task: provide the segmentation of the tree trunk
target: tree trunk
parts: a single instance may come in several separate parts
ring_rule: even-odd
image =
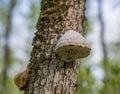
[[[33,41],[33,49],[31,55],[30,63],[29,65],[31,66],[29,70],[31,71],[29,72],[30,78],[25,93],[28,94],[76,94],[78,79],[77,80],[77,75],[79,67],[79,63],[78,60],[77,60],[73,62],[67,63],[63,61],[61,61],[59,57],[54,53],[54,48],[58,40],[65,31],[70,29],[73,30],[77,31],[82,34],[84,33],[85,19],[85,0],[43,0],[42,3],[41,8],[41,12],[36,28],[37,28],[37,32],[35,33],[35,37]]]
[[[4,92],[6,91],[7,85],[6,87],[6,82],[8,78],[7,75],[8,77],[7,73],[10,65],[10,51],[9,44],[10,46],[9,41],[9,37],[11,29],[12,19],[12,14],[15,4],[15,0],[11,0],[10,3],[10,4],[7,17],[7,22],[6,26],[5,30],[6,28],[5,35],[5,41],[4,54],[4,64],[2,73],[3,77],[2,78],[2,87]]]
[[[101,46],[103,54],[103,62],[102,60],[105,74],[104,81],[105,79],[104,86],[104,94],[110,94],[109,90],[108,89],[108,84],[107,86],[108,82],[107,84],[108,76],[109,76],[108,73],[109,69],[108,71],[108,65],[107,54],[105,40],[105,25],[103,17],[103,10],[102,12],[103,4],[103,0],[98,0],[98,13],[99,11],[98,17],[101,29],[100,27],[100,38]]]

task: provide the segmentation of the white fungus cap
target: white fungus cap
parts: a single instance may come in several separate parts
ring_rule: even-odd
[[[66,31],[64,35],[60,38],[55,48],[55,52],[62,58],[60,59],[66,62],[70,62],[75,60],[79,58],[83,58],[88,56],[89,54],[91,49],[88,44],[84,37],[79,33],[73,30],[70,30]]]

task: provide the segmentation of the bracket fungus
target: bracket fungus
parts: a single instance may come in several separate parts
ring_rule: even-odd
[[[83,58],[88,56],[90,52],[91,49],[88,44],[84,37],[79,33],[73,30],[69,30],[67,31],[66,31],[64,35],[59,39],[55,48],[55,52],[60,56],[61,60],[65,61],[66,62],[70,62],[75,60],[79,58]]]

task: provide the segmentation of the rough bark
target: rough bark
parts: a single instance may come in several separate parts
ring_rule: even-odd
[[[82,34],[84,33],[85,17],[85,12],[84,14],[85,8],[85,0],[43,0],[42,3],[41,8],[41,12],[36,28],[37,28],[37,32],[35,33],[35,37],[33,41],[33,49],[31,55],[30,64],[31,68],[29,73],[30,77],[29,82],[27,88],[25,92],[27,94],[76,94],[77,84],[77,73],[79,68],[79,64],[78,60],[68,63],[61,61],[59,57],[54,53],[54,48],[58,40],[61,36],[66,30],[71,29],[79,32]]]

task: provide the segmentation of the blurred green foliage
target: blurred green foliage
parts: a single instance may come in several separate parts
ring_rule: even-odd
[[[0,90],[0,94],[23,94],[23,92],[20,92],[16,86],[15,85],[13,80],[13,76],[12,78],[9,78],[6,82],[7,87],[5,91],[5,93],[1,88]]]
[[[93,94],[93,88],[95,83],[95,79],[93,77],[91,73],[90,67],[83,67],[85,68],[80,69],[78,73],[78,79],[79,77],[78,83],[78,87],[77,94],[81,94],[79,93],[84,94]]]

